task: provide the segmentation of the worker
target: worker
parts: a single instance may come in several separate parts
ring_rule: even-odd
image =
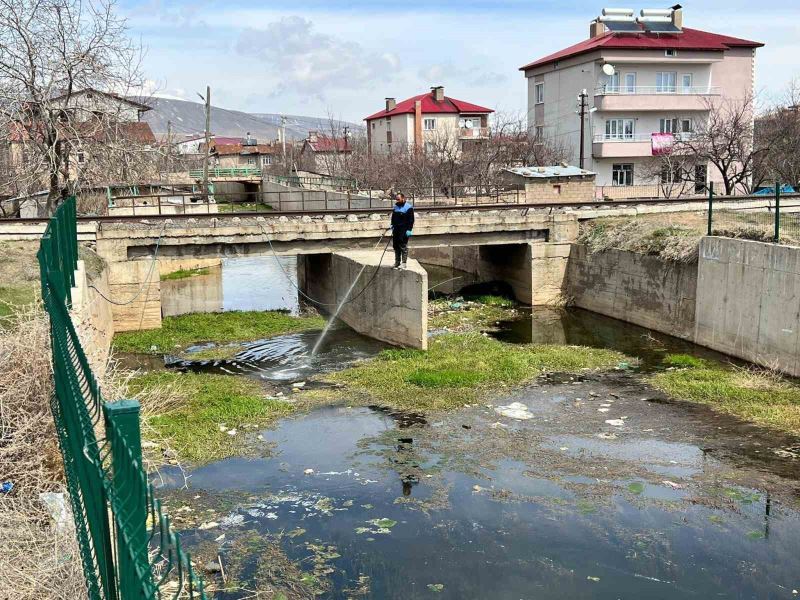
[[[408,253],[408,243],[411,236],[414,223],[414,210],[412,205],[406,201],[404,194],[398,193],[395,198],[395,205],[393,209],[391,220],[391,226],[393,237],[393,246],[395,254],[394,269],[406,269]]]

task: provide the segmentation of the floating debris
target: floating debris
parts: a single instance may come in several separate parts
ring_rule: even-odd
[[[533,418],[533,414],[529,410],[528,406],[519,402],[514,402],[508,405],[496,407],[494,410],[501,415],[518,420],[527,420]]]

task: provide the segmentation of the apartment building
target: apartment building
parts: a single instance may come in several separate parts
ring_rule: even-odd
[[[281,148],[279,144],[260,144],[257,139],[250,137],[249,132],[247,137],[242,139],[228,138],[215,138],[210,145],[210,154],[213,166],[220,168],[244,168],[261,169],[280,162]]]
[[[572,151],[572,162],[578,164],[583,144],[584,163],[582,167],[595,172],[599,186],[628,186],[658,183],[670,173],[654,175],[653,158],[666,150],[677,137],[690,135],[708,117],[709,107],[727,100],[740,102],[752,97],[754,85],[755,53],[762,43],[684,27],[684,12],[680,4],[667,9],[644,9],[636,17],[631,9],[603,9],[602,15],[590,22],[588,39],[520,67],[528,81],[528,119],[532,135],[563,144]],[[719,181],[719,174],[707,165],[695,165],[695,189],[700,190],[707,181]],[[584,106],[584,134],[581,140],[581,93]]]
[[[435,86],[429,92],[397,102],[395,98],[386,98],[385,109],[365,118],[367,128],[368,144],[371,152],[387,154],[393,151],[416,149],[432,152],[444,145],[454,147],[459,151],[468,149],[469,144],[477,142],[488,137],[488,117],[494,110],[445,96],[443,86]]]

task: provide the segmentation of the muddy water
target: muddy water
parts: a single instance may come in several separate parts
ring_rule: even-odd
[[[236,542],[251,535],[280,536],[281,549],[308,575],[322,598],[560,599],[565,598],[796,598],[800,585],[800,461],[784,451],[800,449],[795,439],[759,431],[700,407],[671,402],[641,382],[641,372],[664,368],[663,357],[670,352],[716,356],[691,344],[581,310],[535,311],[514,322],[502,323],[493,335],[508,342],[576,344],[614,348],[641,359],[640,367],[584,377],[550,375],[489,402],[446,414],[392,414],[376,408],[325,407],[283,421],[252,439],[263,448],[263,458],[231,458],[190,470],[186,481],[178,472],[162,471],[161,495],[214,506],[205,519],[219,523],[208,529],[187,529],[183,540],[192,548],[212,547],[228,562],[254,563],[259,556]],[[339,328],[316,357],[309,356],[316,331],[253,342],[231,361],[178,363],[177,367],[250,376],[283,385],[379,352],[381,345]],[[530,409],[532,419],[521,421],[498,414],[497,406],[520,401]],[[260,588],[256,569],[246,569],[239,584],[250,591]],[[251,591],[217,593],[217,598],[251,598]],[[448,273],[439,273],[434,281],[446,281]]]

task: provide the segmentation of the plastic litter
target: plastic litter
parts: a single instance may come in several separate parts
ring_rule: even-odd
[[[514,402],[506,406],[500,406],[495,408],[496,412],[502,415],[519,420],[527,420],[533,418],[533,414],[529,410],[528,406],[519,402]]]
[[[13,489],[14,485],[13,482],[9,481],[4,481],[0,487],[0,493],[4,493],[5,494],[10,493]]]

